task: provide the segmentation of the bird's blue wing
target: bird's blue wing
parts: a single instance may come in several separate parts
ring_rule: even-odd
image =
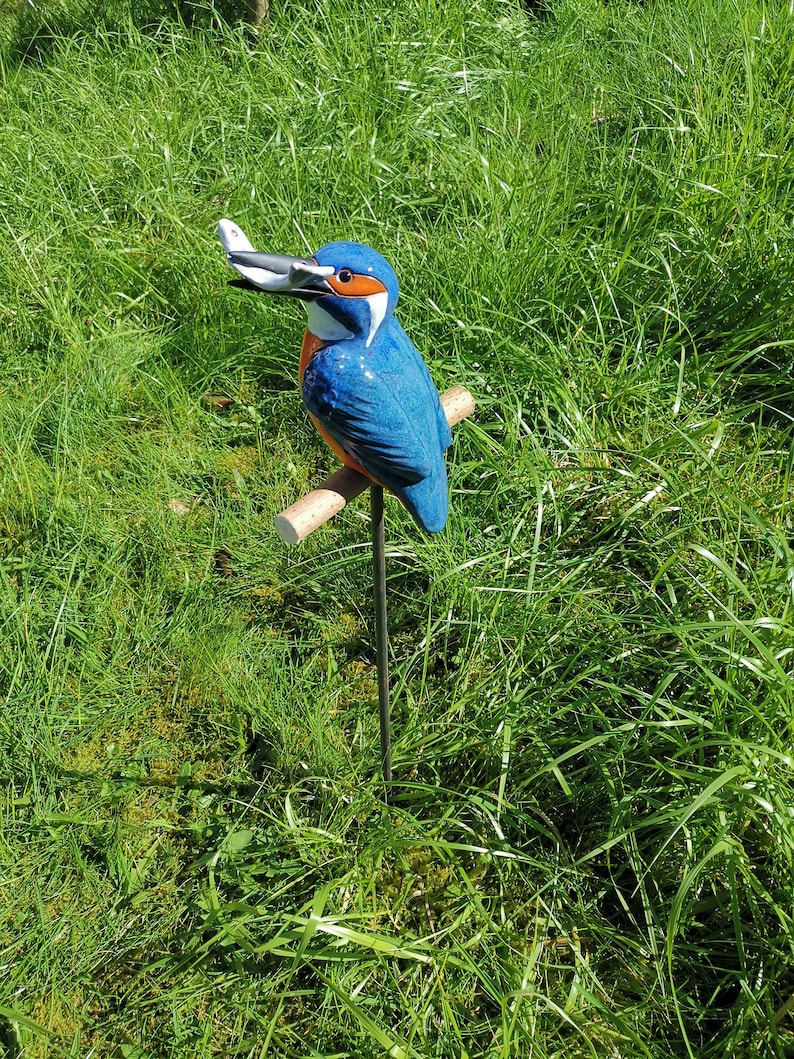
[[[398,492],[438,473],[450,438],[438,395],[423,361],[411,343],[400,343],[399,358],[385,355],[383,350],[372,352],[347,342],[326,347],[315,356],[305,370],[302,391],[307,407],[334,439],[370,474],[389,488]],[[439,419],[443,420],[446,436],[442,435]]]

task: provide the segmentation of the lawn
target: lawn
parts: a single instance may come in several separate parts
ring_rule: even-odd
[[[794,1055],[794,370],[794,12],[788,3],[753,0],[553,0],[525,5],[497,0],[376,0],[362,8],[276,1],[259,31],[234,22],[234,10],[47,0],[19,11],[5,0],[0,19],[0,1058],[205,1059],[210,1057],[392,1059],[732,1059]],[[234,290],[215,229],[220,216],[238,220],[260,248],[304,255],[339,237],[370,243],[390,258],[402,283],[399,318],[425,357],[440,391],[461,382],[478,401],[449,452],[452,516],[442,535],[425,538],[393,498],[387,507],[395,789],[386,807],[380,779],[368,516],[364,497],[295,549],[275,535],[273,516],[323,479],[336,462],[314,432],[295,385],[304,314],[296,304]]]

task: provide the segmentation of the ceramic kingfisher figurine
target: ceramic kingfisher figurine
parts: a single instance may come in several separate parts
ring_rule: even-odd
[[[233,285],[299,298],[307,308],[308,322],[299,360],[299,384],[304,401],[321,436],[343,463],[396,494],[422,529],[435,534],[444,528],[448,514],[448,490],[444,453],[451,443],[451,434],[438,394],[423,359],[393,314],[398,298],[398,279],[388,262],[372,248],[355,242],[335,242],[325,245],[310,259],[256,252],[242,230],[231,221],[221,220],[217,228],[230,265],[242,276]]]

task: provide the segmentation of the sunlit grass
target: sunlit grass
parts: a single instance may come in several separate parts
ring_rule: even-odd
[[[0,1056],[263,1057],[787,1056],[793,1047],[792,516],[792,16],[782,5],[556,2],[536,10],[497,3],[371,5],[364,16],[324,5],[278,5],[258,35],[199,8],[156,26],[158,11],[60,4],[16,14],[2,9],[0,192],[4,252],[0,264]],[[388,810],[381,801],[366,505],[361,500],[294,551],[276,537],[271,516],[322,479],[333,462],[309,424],[294,383],[302,322],[295,306],[232,291],[214,225],[222,215],[238,219],[262,248],[302,254],[335,237],[360,238],[388,254],[402,280],[400,318],[427,358],[440,389],[461,381],[479,402],[451,449],[452,517],[442,536],[425,540],[395,502],[387,508],[396,787]]]

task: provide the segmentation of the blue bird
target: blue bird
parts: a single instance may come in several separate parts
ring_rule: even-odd
[[[451,443],[451,431],[425,362],[393,314],[399,296],[398,280],[390,264],[375,250],[359,243],[342,241],[325,245],[310,259],[256,252],[238,225],[222,219],[217,227],[229,262],[242,278],[231,282],[242,287],[295,297],[303,301],[309,317],[298,368],[302,397],[320,434],[344,463],[396,494],[422,529],[433,534],[442,530],[448,518],[448,489],[444,453]]]

